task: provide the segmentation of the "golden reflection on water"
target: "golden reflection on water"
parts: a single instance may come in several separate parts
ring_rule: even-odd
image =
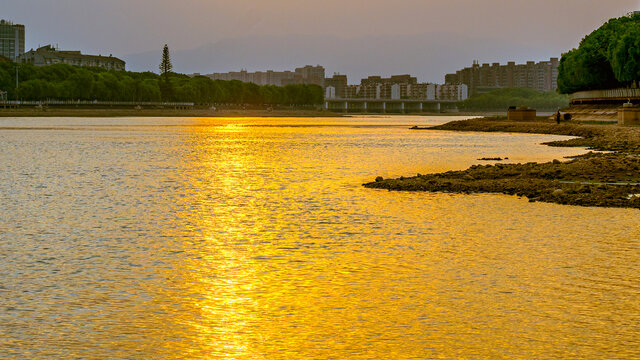
[[[365,189],[359,185],[379,175],[395,176],[468,167],[480,156],[507,156],[515,161],[548,160],[583,152],[579,149],[560,149],[538,146],[547,136],[413,132],[404,125],[420,124],[424,117],[351,119],[228,119],[168,120],[160,126],[151,119],[132,130],[116,121],[117,129],[44,132],[41,138],[30,133],[0,133],[4,144],[32,143],[49,152],[60,146],[65,154],[65,164],[37,161],[20,171],[30,174],[18,187],[0,176],[0,189],[21,207],[4,206],[12,221],[0,223],[0,233],[20,241],[20,247],[2,242],[0,254],[17,254],[0,267],[1,288],[15,299],[4,308],[35,310],[21,313],[21,323],[10,315],[15,309],[0,313],[1,350],[33,358],[70,355],[82,358],[301,359],[550,358],[633,358],[639,356],[640,288],[637,210],[584,208],[535,203],[509,196],[399,193]],[[51,248],[49,263],[36,266],[48,275],[34,276],[29,249]],[[4,164],[26,163],[29,153],[18,145],[0,151]],[[40,184],[46,184],[52,201],[38,206],[28,196]],[[39,293],[42,279],[57,286],[37,302],[25,296]],[[29,216],[36,218],[50,235],[20,220]],[[37,215],[40,208],[58,216],[55,222]],[[59,262],[69,264],[61,275],[50,270]],[[33,276],[14,281],[16,269]],[[80,207],[69,199],[93,199]],[[60,179],[79,179],[73,186]],[[53,172],[58,180],[45,181]],[[96,159],[85,160],[89,150]]]
[[[340,191],[334,179],[280,179],[293,171],[304,178],[304,169],[337,170],[318,167],[318,154],[301,154],[288,142],[317,131],[304,128],[255,129],[235,126],[197,128],[193,135],[198,146],[193,153],[212,155],[190,159],[205,165],[191,163],[185,166],[201,170],[193,187],[195,193],[210,193],[209,180],[217,183],[215,191],[228,199],[244,199],[225,203],[227,209],[215,209],[215,203],[201,202],[200,207],[185,214],[201,230],[205,245],[184,264],[185,280],[200,285],[192,291],[203,295],[184,305],[188,322],[198,336],[193,356],[236,359],[255,358],[442,358],[478,356],[483,357],[534,357],[544,354],[568,354],[558,343],[558,332],[567,332],[568,347],[579,347],[578,343],[571,344],[572,324],[562,322],[562,294],[568,290],[539,287],[535,284],[555,284],[565,275],[538,244],[532,249],[526,241],[545,239],[557,233],[537,228],[534,235],[524,233],[528,227],[523,219],[503,218],[515,204],[530,216],[545,221],[547,208],[556,206],[529,204],[509,198],[486,196],[465,197],[446,195],[381,193],[353,187],[347,190],[358,194],[360,203],[352,203],[353,199],[328,198],[338,204],[327,209],[300,204],[298,200],[311,200],[304,194],[320,195],[321,190]],[[350,210],[352,223],[343,223],[331,213]],[[222,156],[211,149],[212,142],[227,141]],[[322,135],[338,135],[352,130],[322,129]],[[382,159],[383,164],[394,169],[393,159]],[[396,224],[388,219],[400,216],[406,221]],[[367,221],[367,217],[386,220],[383,224]],[[316,233],[304,242],[300,235]],[[331,154],[337,157],[338,172],[340,158],[346,154]],[[498,211],[498,219],[485,211]],[[217,172],[227,169],[223,177]],[[223,131],[224,139],[216,138]]]

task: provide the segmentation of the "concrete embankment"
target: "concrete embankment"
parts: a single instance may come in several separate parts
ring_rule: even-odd
[[[464,131],[513,132],[565,135],[581,137],[576,139],[547,143],[552,146],[586,146],[594,149],[614,151],[611,153],[591,153],[577,157],[567,162],[555,161],[547,163],[476,165],[466,170],[391,179],[378,178],[373,182],[365,184],[364,187],[392,190],[467,193],[500,193],[527,197],[531,201],[537,201],[586,206],[619,207],[640,208],[640,128],[603,125],[556,124],[551,122],[539,122],[521,123],[487,119],[475,119],[449,123],[429,129]]]
[[[618,112],[621,107],[621,104],[575,104],[561,110],[563,113],[567,113],[571,115],[571,120],[575,122],[618,122]]]

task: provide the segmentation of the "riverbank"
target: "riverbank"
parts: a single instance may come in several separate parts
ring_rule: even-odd
[[[55,108],[39,109],[31,106],[30,108],[6,109],[0,108],[0,118],[5,117],[127,117],[334,117],[357,116],[395,116],[400,115],[423,116],[506,116],[505,112],[490,112],[476,113],[472,112],[418,113],[401,114],[395,113],[347,113],[324,110],[306,109],[275,109],[271,110],[263,109],[172,109],[145,108],[141,109],[111,108]]]
[[[385,180],[379,177],[373,182],[364,184],[365,187],[391,190],[466,193],[500,193],[525,197],[529,200],[571,205],[632,208],[640,208],[640,127],[622,127],[614,125],[588,125],[568,123],[559,124],[546,120],[531,122],[513,122],[497,119],[485,118],[451,122],[443,125],[427,128],[420,128],[415,130],[438,130],[529,133],[574,136],[579,137],[574,139],[545,143],[551,146],[573,146],[588,147],[594,150],[611,151],[611,153],[589,153],[564,162],[557,160],[545,163],[475,165],[466,170]]]
[[[0,118],[5,117],[340,117],[344,114],[335,113],[321,110],[291,109],[278,109],[274,110],[252,109],[243,110],[241,109],[223,109],[219,110],[201,109],[133,109],[111,108],[98,108],[94,109],[80,108],[49,108],[45,110],[32,108],[20,108],[18,109],[0,109]]]

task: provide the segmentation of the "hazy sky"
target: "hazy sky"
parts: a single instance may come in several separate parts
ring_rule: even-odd
[[[27,26],[27,48],[53,43],[64,49],[78,49],[88,53],[112,54],[122,57],[133,54],[160,49],[167,42],[173,50],[185,50],[232,38],[258,36],[274,36],[295,34],[312,35],[327,35],[349,38],[368,36],[419,35],[437,33],[458,34],[472,42],[474,38],[501,40],[522,45],[548,49],[548,53],[559,54],[577,45],[580,39],[610,18],[621,16],[630,10],[640,10],[640,0],[322,0],[99,0],[0,0],[0,17]],[[503,59],[480,59],[489,62]]]

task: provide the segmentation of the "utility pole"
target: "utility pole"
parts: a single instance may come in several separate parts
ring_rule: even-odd
[[[19,77],[18,65],[16,62],[16,101],[20,100],[19,99],[18,95]]]

